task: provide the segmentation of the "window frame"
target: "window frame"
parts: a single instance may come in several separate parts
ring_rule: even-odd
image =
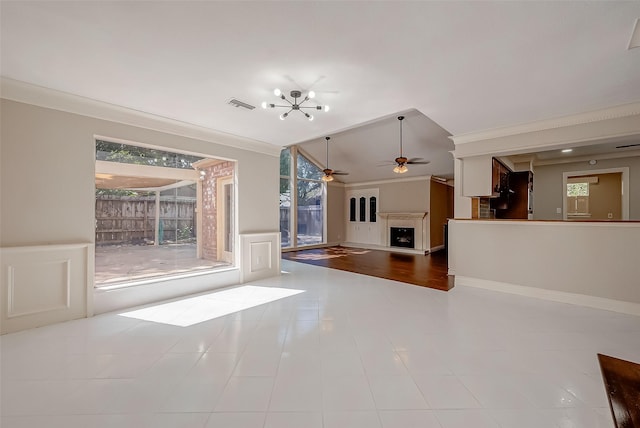
[[[289,188],[291,196],[290,209],[290,226],[289,246],[281,248],[284,250],[291,250],[299,248],[312,247],[318,245],[322,245],[327,243],[327,183],[320,178],[316,179],[312,178],[304,178],[298,177],[298,155],[304,157],[306,161],[316,167],[321,171],[323,167],[315,162],[295,145],[284,148],[282,152],[289,150],[290,161],[289,170],[289,176],[280,174],[280,179],[287,179],[289,182]],[[299,181],[305,181],[321,184],[322,228],[322,237],[321,242],[308,245],[298,245],[298,185]]]

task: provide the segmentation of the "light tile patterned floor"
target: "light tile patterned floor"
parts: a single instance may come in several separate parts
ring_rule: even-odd
[[[366,276],[284,261],[282,276],[173,303],[107,314],[1,337],[1,424],[2,428],[28,427],[90,427],[359,428],[484,428],[613,428],[596,357],[598,352],[640,362],[640,318],[588,308],[457,286],[447,293]]]

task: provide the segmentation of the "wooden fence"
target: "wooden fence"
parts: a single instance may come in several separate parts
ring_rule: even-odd
[[[99,196],[96,200],[95,212],[96,218],[96,245],[138,245],[153,244],[155,240],[155,197],[139,197]],[[160,204],[160,225],[159,229],[160,243],[195,242],[196,232],[195,210],[196,204],[196,199],[192,197],[161,197]]]
[[[297,212],[297,218],[298,222],[297,227],[297,232],[298,236],[323,236],[323,214],[322,207],[318,205],[313,205],[309,206],[299,206]],[[291,207],[280,207],[280,226],[282,245],[287,247],[290,243],[291,232],[289,229]]]

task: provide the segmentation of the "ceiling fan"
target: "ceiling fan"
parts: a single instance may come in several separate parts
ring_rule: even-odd
[[[339,171],[335,171],[329,168],[329,148],[328,148],[330,137],[325,137],[326,141],[326,167],[323,171],[324,175],[322,176],[322,180],[326,182],[329,182],[334,180],[333,175],[348,175],[348,173],[347,172]]]
[[[403,156],[402,145],[402,122],[405,117],[403,116],[398,116],[398,120],[400,121],[400,156],[396,158],[392,164],[395,164],[393,171],[400,174],[404,173],[408,171],[407,164],[427,164],[431,161],[427,161],[422,158],[408,158]]]

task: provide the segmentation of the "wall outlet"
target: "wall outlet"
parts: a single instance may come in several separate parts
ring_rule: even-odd
[[[608,219],[612,219],[613,217],[613,213],[608,213],[607,215]]]
[[[556,212],[557,214],[561,214],[562,212],[562,208],[556,208]]]

